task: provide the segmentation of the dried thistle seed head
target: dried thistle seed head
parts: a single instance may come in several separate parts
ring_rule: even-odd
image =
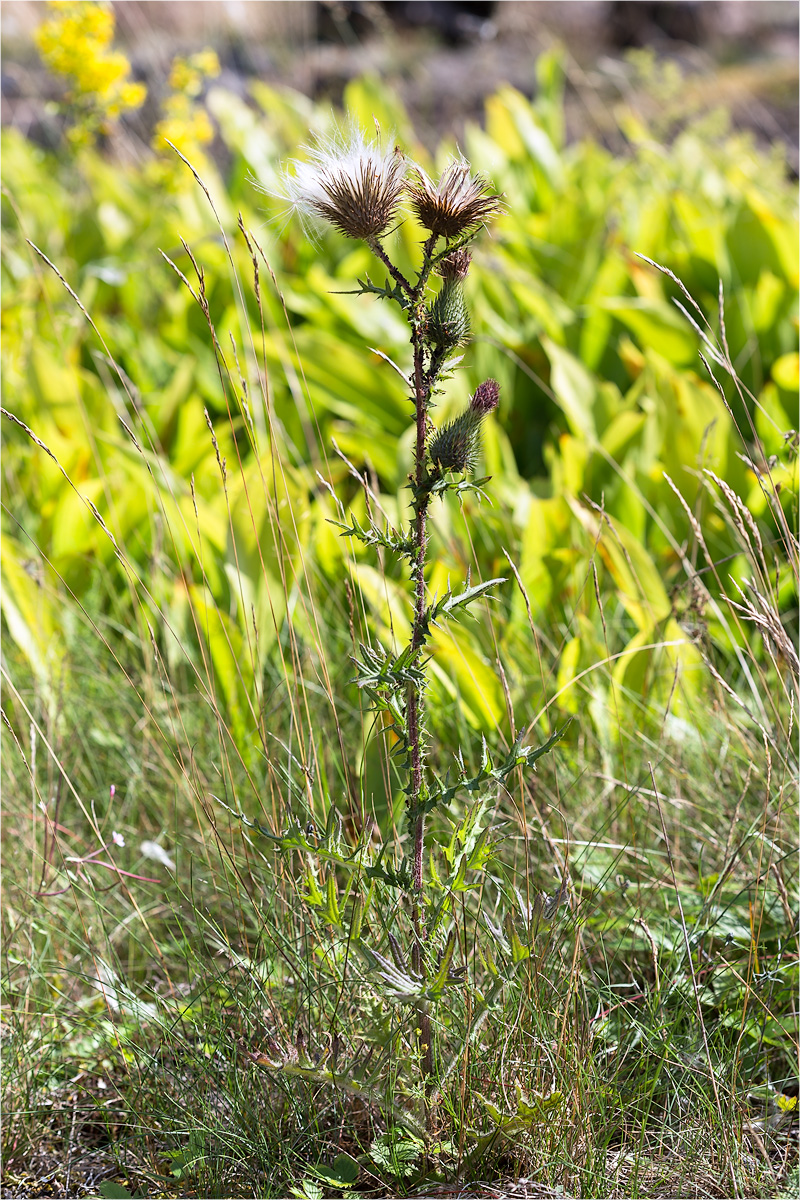
[[[439,261],[436,270],[445,282],[461,282],[467,277],[472,259],[470,252],[463,247],[449,253]]]
[[[446,280],[432,306],[429,314],[426,335],[429,342],[443,349],[451,349],[469,340],[470,325],[469,318],[460,283]]]
[[[413,179],[407,185],[412,206],[424,227],[433,233],[449,240],[496,215],[500,208],[499,197],[493,194],[486,194],[489,184],[481,175],[472,175],[470,165],[465,159],[457,159],[447,167],[436,186],[421,168],[415,167]]]
[[[301,216],[321,219],[329,222],[351,238],[369,241],[385,231],[396,214],[405,187],[406,161],[399,150],[384,151],[376,142],[368,142],[361,132],[353,129],[346,136],[340,135],[313,148],[307,161],[292,160],[284,175],[282,195]]]
[[[499,404],[499,385],[495,379],[488,379],[479,385],[470,401],[470,411],[480,417],[481,419],[496,409]]]

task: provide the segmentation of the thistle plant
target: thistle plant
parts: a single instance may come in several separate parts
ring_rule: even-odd
[[[561,735],[556,734],[542,747],[523,747],[521,734],[503,760],[493,763],[484,741],[480,771],[470,778],[459,752],[455,782],[437,777],[430,766],[430,737],[426,725],[426,650],[433,626],[458,617],[479,598],[491,597],[504,578],[472,583],[468,576],[459,590],[431,597],[426,584],[429,511],[451,491],[461,498],[470,489],[482,495],[489,478],[471,479],[478,458],[482,425],[499,405],[499,383],[489,378],[478,386],[465,409],[450,422],[435,426],[433,416],[443,384],[459,363],[454,353],[469,340],[470,325],[463,287],[471,266],[469,247],[501,209],[501,199],[463,157],[450,162],[436,182],[397,149],[386,150],[355,132],[311,151],[309,159],[288,164],[282,196],[304,220],[328,222],[349,238],[365,242],[388,273],[383,284],[360,279],[354,294],[368,294],[398,306],[410,328],[411,370],[397,367],[408,381],[415,429],[413,470],[408,479],[410,520],[400,529],[344,520],[337,523],[341,533],[400,556],[407,564],[413,607],[410,639],[398,654],[382,646],[363,647],[355,660],[356,680],[393,739],[396,764],[405,780],[406,818],[402,856],[392,858],[385,843],[376,854],[365,842],[353,851],[337,838],[337,819],[331,806],[324,835],[316,840],[298,824],[282,835],[263,829],[281,851],[304,851],[329,869],[325,892],[320,888],[314,868],[307,873],[307,901],[347,934],[393,999],[414,1006],[421,1072],[429,1102],[435,1078],[447,1073],[435,1061],[430,1005],[464,977],[450,967],[457,937],[443,932],[454,894],[471,890],[467,872],[483,870],[490,855],[489,828],[482,828],[489,792],[520,767],[531,766]],[[478,799],[456,827],[445,855],[452,873],[442,881],[426,854],[426,820],[434,810],[449,808],[459,795]],[[387,248],[387,237],[406,206],[424,229],[416,275],[409,277],[394,262]],[[386,924],[387,958],[369,938],[366,914],[376,882],[404,895]],[[362,870],[370,885],[366,900],[350,878],[345,896],[354,899],[349,923],[345,923],[332,872]],[[554,898],[540,897],[525,919],[530,922],[558,906],[567,895],[564,882]],[[510,942],[496,929],[494,935],[515,966],[527,955],[515,932]],[[398,913],[405,908],[410,918],[410,947],[400,946]]]

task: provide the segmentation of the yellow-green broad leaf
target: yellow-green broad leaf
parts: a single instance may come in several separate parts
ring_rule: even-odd
[[[204,679],[208,698],[222,726],[233,740],[245,764],[253,760],[258,707],[254,687],[254,676],[250,649],[235,622],[225,613],[220,611],[207,589],[194,585],[189,590],[197,625],[206,648],[207,671]]]
[[[11,638],[28,660],[45,695],[49,695],[60,666],[64,649],[60,634],[60,616],[53,598],[44,585],[44,563],[26,554],[22,545],[7,533],[2,536],[2,579],[0,587],[0,610]]]
[[[650,630],[654,625],[668,617],[671,611],[671,605],[660,572],[641,542],[622,525],[608,518],[601,524],[597,514],[576,504],[573,510],[597,545],[601,557],[616,585],[620,599],[640,630]]]
[[[570,713],[576,713],[580,705],[580,692],[570,684],[577,674],[580,657],[581,645],[581,637],[574,637],[568,641],[561,654],[557,678],[557,695],[559,704]]]
[[[623,655],[614,665],[613,681],[627,693],[643,697],[660,708],[670,698],[670,712],[676,716],[692,715],[702,695],[706,668],[699,650],[690,640],[673,617],[664,623],[641,630],[628,644]]]
[[[550,386],[556,403],[561,407],[571,431],[574,435],[594,444],[597,436],[594,409],[597,397],[597,385],[595,379],[577,357],[549,338],[543,337],[541,341],[551,363]]]

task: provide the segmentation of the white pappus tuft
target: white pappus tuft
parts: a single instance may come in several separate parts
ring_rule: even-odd
[[[349,237],[370,242],[386,230],[394,217],[404,192],[407,163],[401,151],[383,149],[377,140],[368,140],[359,128],[351,127],[345,132],[340,132],[309,149],[307,160],[290,160],[283,175],[283,186],[279,193],[303,219],[328,221]]]

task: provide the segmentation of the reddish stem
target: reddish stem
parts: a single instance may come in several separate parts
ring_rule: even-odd
[[[424,247],[424,263],[420,281],[414,292],[415,307],[412,316],[412,339],[414,366],[414,391],[416,426],[415,466],[416,516],[414,533],[415,553],[412,568],[414,587],[414,622],[411,645],[414,650],[420,650],[424,641],[425,589],[424,575],[427,544],[427,512],[429,499],[424,487],[427,475],[426,462],[427,402],[432,380],[425,377],[422,329],[422,305],[423,277],[435,240],[433,234]],[[421,744],[420,693],[412,684],[407,690],[407,716],[411,766],[411,785],[410,808],[415,815],[413,865],[413,883],[414,899],[412,916],[415,938],[411,961],[419,978],[424,976],[423,948],[425,933],[421,901],[424,865],[424,814],[420,809],[423,786],[423,757]],[[417,1007],[422,1072],[428,1090],[433,1074],[433,1056],[430,1019],[426,1004],[420,1003]]]

